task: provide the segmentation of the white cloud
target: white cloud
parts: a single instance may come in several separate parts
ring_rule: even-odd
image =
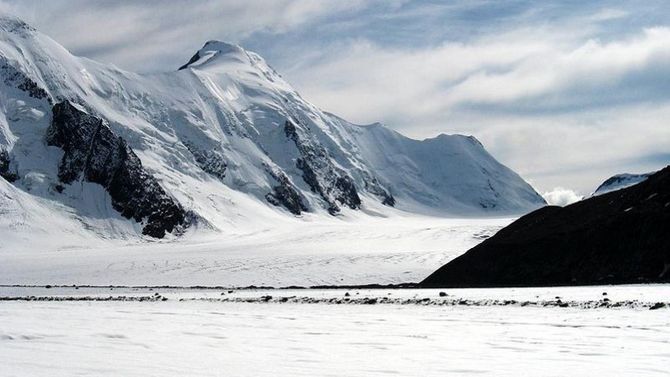
[[[583,196],[578,195],[575,191],[568,189],[557,187],[551,191],[543,193],[542,195],[545,200],[548,204],[552,205],[561,206],[565,206],[576,202],[582,200]]]
[[[539,109],[583,105],[602,100],[598,98],[583,98],[592,95],[621,97],[624,93],[606,93],[603,89],[624,89],[616,86],[632,75],[659,68],[670,73],[670,50],[670,28],[663,27],[644,30],[634,38],[604,43],[592,39],[577,45],[561,45],[561,39],[537,39],[530,35],[522,39],[515,32],[508,38],[486,39],[469,43],[449,42],[439,46],[414,49],[383,48],[368,41],[358,41],[326,51],[317,60],[296,64],[287,73],[299,88],[317,103],[327,104],[333,110],[368,123],[380,115],[393,118],[408,119],[456,111],[458,106],[474,105],[520,106]],[[655,82],[651,80],[638,83],[654,88]],[[574,103],[574,94],[579,95],[579,104]],[[367,107],[359,106],[364,98]],[[519,101],[534,101],[530,105]],[[647,100],[646,96],[632,99]],[[666,85],[662,80],[658,85]]]

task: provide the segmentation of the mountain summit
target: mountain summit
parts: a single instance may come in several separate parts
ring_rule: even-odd
[[[142,75],[74,56],[56,42],[17,19],[3,18],[0,22],[0,177],[1,211],[11,214],[0,221],[2,232],[21,223],[23,228],[11,236],[21,238],[35,232],[66,232],[88,234],[92,238],[131,238],[140,233],[155,237],[183,234],[188,231],[227,231],[259,222],[271,223],[301,215],[305,221],[314,216],[384,216],[391,213],[410,213],[449,216],[479,216],[523,213],[545,204],[541,197],[519,176],[495,160],[473,136],[443,135],[422,141],[410,139],[381,125],[359,126],[324,112],[305,100],[257,54],[218,40],[207,42],[179,71]]]
[[[204,46],[192,56],[188,62],[179,68],[179,70],[190,68],[202,69],[228,61],[249,62],[249,54],[241,46],[220,41],[213,40],[206,42]]]

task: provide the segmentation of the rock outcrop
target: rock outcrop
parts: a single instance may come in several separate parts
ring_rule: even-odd
[[[0,149],[0,176],[9,182],[13,182],[18,179],[18,175],[11,169],[10,164],[10,159],[9,154],[7,151]]]
[[[304,203],[303,197],[290,181],[290,179],[283,173],[279,171],[274,171],[267,169],[273,178],[277,181],[277,185],[273,186],[272,191],[265,196],[267,201],[277,206],[282,206],[295,215],[299,215],[303,212],[308,211],[308,207]]]
[[[48,93],[35,82],[23,73],[11,65],[3,59],[0,62],[0,75],[3,79],[4,83],[10,87],[14,87],[27,93],[30,97],[38,99],[46,99],[51,103]]]
[[[102,119],[88,114],[68,101],[55,104],[53,108],[53,120],[47,131],[46,140],[49,145],[56,146],[65,151],[59,166],[58,177],[63,183],[68,184],[80,179],[102,185],[111,196],[113,206],[122,216],[143,223],[143,234],[161,239],[166,233],[180,230],[188,225],[186,211],[171,197],[165,192],[156,179],[143,168],[142,163],[125,141],[114,133]]]
[[[321,197],[328,205],[328,210],[331,215],[337,214],[340,210],[339,205],[345,205],[352,209],[360,209],[361,201],[352,178],[332,163],[325,148],[301,136],[293,122],[286,120],[284,128],[286,136],[294,142],[300,156],[296,162],[296,167],[302,171],[302,177],[305,182],[310,188],[312,192],[318,193]]]
[[[193,156],[198,166],[207,173],[221,180],[225,179],[225,174],[227,165],[221,153],[215,150],[203,150],[199,148],[192,143],[188,142],[184,142],[184,144]]]

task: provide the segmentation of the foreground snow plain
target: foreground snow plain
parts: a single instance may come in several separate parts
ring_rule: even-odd
[[[162,296],[167,301],[83,301],[69,302],[23,301],[0,301],[0,376],[71,376],[75,375],[172,376],[465,376],[475,375],[496,376],[667,376],[670,359],[670,309],[651,310],[638,306],[587,309],[574,307],[524,307],[517,305],[467,305],[443,306],[438,303],[450,297],[481,301],[488,299],[551,300],[560,295],[566,302],[602,301],[604,292],[613,301],[638,300],[642,302],[669,301],[670,285],[645,286],[444,290],[448,296],[441,297],[438,290],[224,290],[98,288],[41,288],[1,287],[1,297],[85,298]],[[224,297],[256,298],[266,296],[343,297],[383,298],[388,297],[429,299],[432,304],[361,304],[249,303],[218,302],[212,300]]]
[[[67,237],[33,248],[0,247],[0,284],[70,285],[66,287],[0,286],[0,376],[385,376],[389,375],[412,376],[589,376],[606,374],[618,376],[667,376],[670,359],[670,285],[644,285],[636,286],[426,290],[412,289],[204,289],[180,288],[84,287],[79,285],[261,286],[285,287],[292,285],[395,283],[418,281],[441,265],[494,233],[513,219],[442,219],[400,216],[374,219],[334,219],[298,223],[294,220],[249,232],[231,232],[228,237],[196,238],[122,244],[68,246]],[[659,302],[665,304],[659,310],[648,310]]]
[[[156,242],[138,241],[123,243],[119,241],[87,244],[78,239],[69,242],[66,234],[60,239],[36,237],[25,242],[0,243],[0,284],[154,285],[191,286],[195,285],[240,287],[249,285],[281,287],[292,286],[378,284],[417,282],[448,261],[461,254],[512,221],[508,218],[470,219],[450,219],[402,215],[372,218],[363,215],[357,217],[324,219],[287,219],[268,225],[229,231],[225,233]]]

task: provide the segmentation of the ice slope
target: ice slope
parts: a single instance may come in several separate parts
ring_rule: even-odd
[[[12,192],[17,217],[32,216],[27,208],[34,206],[50,216],[34,217],[27,227],[57,230],[47,218],[52,216],[93,232],[84,237],[129,239],[138,235],[144,223],[126,220],[115,211],[107,191],[83,178],[64,186],[58,177],[63,150],[45,143],[45,134],[52,121],[52,106],[66,100],[82,112],[98,118],[136,154],[143,166],[177,203],[196,216],[191,229],[224,232],[253,228],[257,223],[272,224],[299,214],[301,222],[335,213],[344,218],[364,215],[387,216],[404,212],[445,216],[482,216],[524,213],[545,203],[521,177],[495,160],[472,136],[444,135],[421,141],[410,139],[379,125],[359,126],[322,111],[305,100],[258,55],[231,44],[210,40],[180,70],[143,76],[73,55],[48,37],[16,18],[1,16],[0,21],[0,145],[3,192]]]

